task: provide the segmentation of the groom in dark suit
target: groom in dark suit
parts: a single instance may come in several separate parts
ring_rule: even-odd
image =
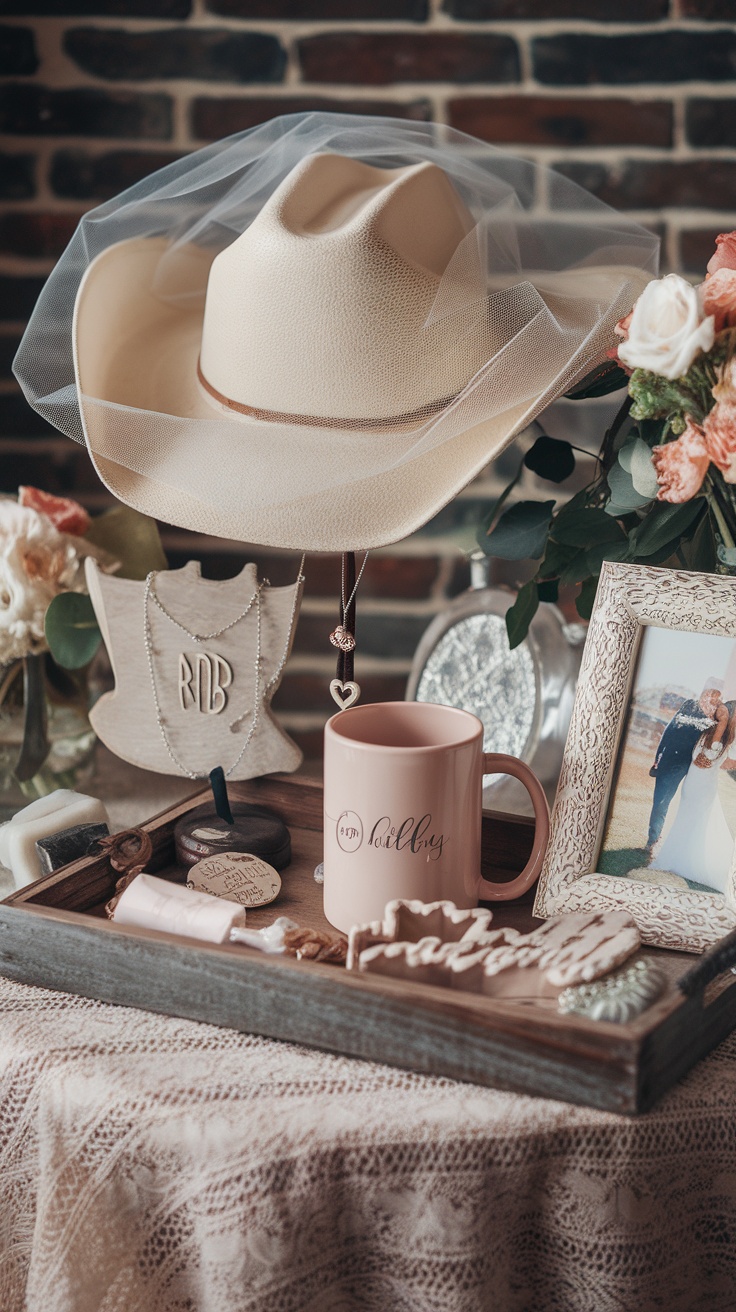
[[[649,823],[647,846],[651,852],[660,837],[670,804],[681,782],[687,774],[692,761],[693,751],[701,735],[714,725],[721,702],[722,681],[709,678],[698,700],[686,700],[664,729],[657,748],[654,763],[649,773],[656,779]]]

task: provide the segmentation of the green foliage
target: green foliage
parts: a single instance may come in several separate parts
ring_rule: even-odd
[[[563,545],[575,547],[586,547],[592,543],[607,542],[615,542],[625,537],[624,532],[616,521],[608,516],[603,510],[594,508],[570,508],[571,502],[567,506],[562,508],[555,520],[551,532],[555,541]]]
[[[514,603],[507,612],[505,618],[509,644],[512,650],[520,644],[526,636],[532,620],[538,608],[540,598],[537,583],[532,580],[521,587]]]
[[[101,635],[90,598],[85,594],[65,592],[52,599],[46,611],[45,624],[45,635],[52,656],[57,663],[66,669],[76,669],[88,664],[94,655],[101,639]]]
[[[486,554],[509,560],[534,559],[541,557],[545,549],[550,522],[555,505],[554,501],[541,502],[523,501],[514,504],[503,514],[489,534],[482,537],[481,545]]]
[[[144,580],[150,571],[166,570],[167,562],[161,544],[157,525],[155,520],[127,506],[121,504],[94,519],[85,539],[103,550],[120,563],[115,576],[135,580]]]
[[[545,480],[555,483],[563,483],[575,470],[575,454],[569,442],[541,435],[526,454],[523,461],[524,466]]]
[[[510,560],[533,559],[539,562],[535,577],[524,585],[506,617],[511,646],[523,641],[539,602],[556,602],[561,587],[575,585],[580,589],[575,603],[582,618],[590,618],[602,565],[609,560],[664,565],[706,572],[736,570],[736,487],[729,484],[712,464],[698,495],[682,505],[658,501],[659,486],[652,460],[653,449],[677,438],[684,430],[688,419],[701,424],[714,404],[713,389],[724,363],[736,354],[736,330],[725,330],[707,355],[701,353],[684,376],[672,381],[644,370],[635,370],[628,382],[628,395],[604,437],[594,475],[588,485],[555,512],[555,503],[524,501],[500,512],[525,467],[552,484],[561,483],[575,471],[575,449],[568,443],[540,435],[520,464],[517,474],[485,516],[479,536],[484,552]],[[577,398],[602,395],[626,384],[626,375],[609,361],[597,369],[568,395]]]
[[[579,615],[583,620],[589,620],[592,612],[598,585],[598,577],[590,577],[583,585],[576,599],[576,608]]]

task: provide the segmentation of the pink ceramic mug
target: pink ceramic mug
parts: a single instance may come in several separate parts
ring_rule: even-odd
[[[345,933],[354,924],[381,919],[386,903],[395,897],[429,902],[448,898],[462,908],[476,907],[478,900],[508,900],[529,889],[540,873],[549,833],[549,811],[542,786],[528,765],[508,755],[482,753],[483,725],[473,714],[447,706],[414,702],[390,702],[356,706],[331,717],[325,728],[324,777],[324,911],[329,922]],[[536,823],[534,845],[528,864],[517,878],[506,883],[493,883],[480,876],[480,857],[483,774],[512,774],[526,786],[533,804]]]

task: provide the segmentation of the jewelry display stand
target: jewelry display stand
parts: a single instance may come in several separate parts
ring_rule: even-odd
[[[278,771],[290,772],[300,765],[303,754],[278,723],[269,707],[291,649],[303,586],[302,571],[294,584],[277,588],[258,580],[256,566],[248,563],[236,577],[222,582],[201,578],[199,562],[189,561],[183,568],[150,575],[144,583],[103,574],[90,557],[86,572],[89,591],[113,668],[116,688],[95,703],[89,718],[99,738],[119,757],[143,769],[200,779],[219,764],[233,781]]]

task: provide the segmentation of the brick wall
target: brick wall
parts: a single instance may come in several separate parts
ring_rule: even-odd
[[[736,0],[279,0],[0,0],[0,489],[13,490],[21,480],[76,494],[94,511],[108,501],[83,452],[42,423],[25,404],[10,378],[10,364],[20,333],[45,277],[86,209],[190,149],[283,112],[320,107],[443,122],[552,165],[662,234],[665,266],[700,273],[717,232],[736,227]],[[424,533],[373,557],[361,587],[358,676],[369,698],[401,696],[415,642],[438,607],[467,583],[467,569],[457,542],[503,474],[497,463]],[[339,562],[312,557],[295,655],[279,698],[282,714],[310,752],[318,750],[318,729],[331,704],[325,690],[332,662],[326,636],[334,617]],[[165,541],[173,564],[197,554],[210,574],[228,575],[242,560],[243,548],[170,530]],[[293,575],[294,559],[250,552],[260,559],[275,584]],[[590,446],[600,435],[593,423]]]

